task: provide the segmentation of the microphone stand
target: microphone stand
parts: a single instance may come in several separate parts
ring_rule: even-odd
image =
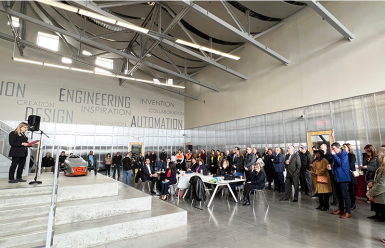
[[[43,133],[48,139],[49,137],[49,136],[41,130],[40,131],[40,138],[38,147],[36,167],[36,172],[35,176],[34,181],[29,182],[29,184],[42,184],[42,182],[41,181],[37,181],[38,173],[39,166],[38,166],[40,161],[39,160],[40,156],[41,142]],[[32,138],[33,136],[33,131],[32,133]]]

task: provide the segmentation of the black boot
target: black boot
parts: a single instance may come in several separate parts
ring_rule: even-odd
[[[243,203],[243,207],[244,206],[250,205],[249,197],[245,197],[246,199],[245,203]]]
[[[328,205],[323,207],[322,207],[321,211],[328,211],[329,210],[329,206]]]

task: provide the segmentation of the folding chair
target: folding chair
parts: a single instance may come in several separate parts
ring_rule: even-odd
[[[183,176],[184,177],[180,177],[178,182],[177,187],[179,189],[178,194],[178,200],[180,197],[180,192],[184,190],[186,190],[183,196],[183,198],[184,198],[188,191],[189,185],[190,185],[189,181],[191,177]]]

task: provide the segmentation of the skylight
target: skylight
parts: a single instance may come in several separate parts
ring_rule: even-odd
[[[113,60],[99,57],[97,57],[96,60],[95,64],[101,67],[103,67],[107,69],[112,70],[113,68]],[[98,68],[95,68],[95,72],[97,73],[112,74],[109,71]]]
[[[37,45],[48,49],[54,51],[58,51],[59,41],[59,37],[55,35],[53,35],[41,32],[38,32],[37,43]]]

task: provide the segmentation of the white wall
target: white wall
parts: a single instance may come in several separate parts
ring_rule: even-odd
[[[284,25],[260,37],[258,41],[272,49],[291,61],[288,67],[248,44],[236,54],[241,56],[241,60],[235,61],[228,59],[220,60],[224,65],[250,77],[246,82],[211,66],[197,75],[196,79],[220,88],[219,93],[188,83],[186,93],[199,96],[199,102],[185,98],[185,116],[186,128],[190,128],[273,112],[339,99],[385,90],[385,62],[384,58],[385,50],[385,2],[350,2],[342,1],[321,3],[355,35],[352,42],[348,41],[308,6],[286,20]]]
[[[13,48],[12,42],[0,40],[0,120],[24,120],[31,114],[41,115],[43,122],[47,122],[117,126],[171,129],[184,129],[184,98],[175,94],[141,83],[127,81],[120,87],[117,79],[108,77],[29,64],[14,61],[11,59]],[[25,48],[25,58],[58,64],[62,64],[61,58],[28,48]],[[71,100],[67,101],[67,90],[83,95],[85,91],[95,95],[99,93],[99,101],[91,103],[77,98],[80,103],[76,103],[76,96]],[[115,100],[112,101],[113,106],[109,106],[109,95],[123,97],[124,105],[115,106]],[[137,71],[134,77],[150,79],[149,76]],[[95,114],[89,111],[93,108],[100,108]],[[82,65],[75,63],[71,66],[82,68]],[[102,97],[104,100],[102,105]]]

